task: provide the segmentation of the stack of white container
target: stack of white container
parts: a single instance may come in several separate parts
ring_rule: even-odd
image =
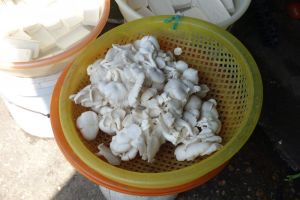
[[[77,44],[91,32],[97,24],[105,1],[95,0],[0,0],[0,64],[1,68],[0,75],[0,94],[12,116],[18,125],[29,134],[41,137],[53,137],[53,133],[51,127],[49,118],[51,97],[54,86],[64,66],[73,60],[76,54],[66,56],[60,61],[50,62],[46,67],[42,66],[38,68],[30,67],[30,63],[43,59],[47,59],[58,54],[63,53]],[[27,63],[26,67],[23,67],[22,73],[14,73],[19,68],[11,68],[12,70],[6,70],[6,66],[14,66],[14,63],[21,63],[19,62]],[[46,68],[41,72],[39,72],[40,68]]]

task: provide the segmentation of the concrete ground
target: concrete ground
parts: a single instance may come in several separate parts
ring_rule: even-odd
[[[97,186],[78,174],[73,167],[69,164],[60,151],[54,139],[42,139],[31,136],[21,130],[15,123],[11,117],[2,100],[0,100],[0,167],[0,199],[3,200],[44,200],[55,199],[59,200],[92,199],[103,199],[100,191]]]

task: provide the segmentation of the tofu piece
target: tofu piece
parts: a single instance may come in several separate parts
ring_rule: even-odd
[[[24,31],[28,34],[29,34],[29,35],[34,33],[38,31],[42,26],[39,24],[33,24],[35,25],[28,26],[23,28]]]
[[[18,30],[10,34],[9,33],[9,37],[17,39],[30,40],[32,39],[30,36],[21,29]]]
[[[101,5],[101,1],[97,0],[89,0],[87,1],[80,1],[79,6],[80,4],[82,11],[83,9],[83,19],[82,24],[87,25],[95,26],[98,24],[99,20],[99,13],[102,3]]]
[[[191,0],[171,0],[171,2],[173,6],[174,9],[177,10],[189,8],[191,7],[191,2],[192,4]]]
[[[95,7],[97,8],[88,9],[83,11],[83,19],[82,24],[86,25],[95,26],[98,24],[99,20],[99,9],[100,11],[99,7]]]
[[[31,38],[40,42],[40,51],[43,52],[44,52],[54,47],[55,47],[55,39],[44,26],[40,25],[34,25],[36,26],[29,27],[23,30],[32,37]]]
[[[83,11],[82,13],[78,13],[75,15],[62,18],[62,22],[70,29],[71,29],[79,25],[80,25],[84,18],[83,15]]]
[[[143,7],[139,8],[137,11],[136,9],[137,13],[138,13],[143,16],[154,16],[154,13],[147,8],[146,7]]]
[[[184,11],[183,14],[185,16],[196,18],[206,21],[209,21],[208,17],[205,14],[200,8],[196,7],[193,7],[189,9]]]
[[[192,5],[201,9],[205,14],[208,17],[209,21],[216,24],[228,19],[231,17],[227,10],[224,6],[222,2],[219,0],[192,0]]]
[[[174,15],[175,13],[175,11],[171,2],[171,0],[148,0],[149,6],[149,7],[154,14],[157,15]]]
[[[26,49],[10,48],[6,48],[4,49],[0,48],[1,53],[0,56],[0,61],[5,62],[26,62],[31,60],[32,58],[32,51],[30,49]]]
[[[146,0],[128,0],[127,2],[129,6],[135,10],[139,9],[144,7],[145,9],[148,5],[148,1]]]
[[[57,46],[62,49],[66,49],[80,41],[82,39],[90,33],[88,29],[87,29],[83,26],[78,26],[67,34],[57,40],[56,43]]]
[[[228,11],[229,12],[232,14],[235,12],[235,6],[233,0],[221,0],[223,4],[226,8]]]
[[[61,25],[61,21],[56,17],[55,16],[53,17],[49,17],[51,16],[47,15],[42,17],[44,17],[44,19],[40,20],[39,21],[40,24],[44,27],[49,30],[52,29],[54,29]]]
[[[24,0],[13,0],[14,4],[18,4],[22,1]]]
[[[67,27],[71,29],[79,25],[80,25],[83,20],[83,9],[84,11],[83,3],[85,2],[89,2],[92,0],[84,1],[80,1],[72,0],[74,1],[68,0],[64,0],[62,1],[57,1],[51,4],[51,6],[52,7],[48,8],[54,11],[51,13],[55,12],[55,16],[63,22]],[[72,5],[72,7],[69,6]]]
[[[60,53],[64,51],[63,50],[56,46],[56,47],[53,48],[45,52],[42,53],[42,55],[41,53],[39,57],[40,59],[45,58],[51,57]]]
[[[60,21],[54,26],[48,27],[47,29],[52,36],[56,39],[60,38],[61,37],[69,32],[69,28],[61,21]]]
[[[14,6],[15,4],[13,0],[2,0],[2,4],[3,3],[7,6]]]
[[[39,53],[39,45],[40,45],[39,41],[29,40],[18,39],[12,38],[6,38],[1,41],[1,47],[18,49],[28,49],[32,51],[32,58],[34,58],[38,57]]]

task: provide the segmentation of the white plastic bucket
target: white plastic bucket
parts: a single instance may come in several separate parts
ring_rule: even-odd
[[[10,75],[2,73],[0,73],[0,92],[3,99],[9,111],[16,122],[24,131],[32,135],[39,137],[48,138],[52,138],[53,134],[49,118],[51,97],[54,86],[60,74],[60,73],[44,77],[32,78],[23,78]]]
[[[235,12],[230,19],[222,21],[221,23],[217,24],[219,26],[225,29],[227,28],[235,22],[245,13],[249,6],[251,2],[251,0],[234,0],[235,6],[236,11]],[[138,19],[144,17],[138,13],[127,4],[127,0],[116,0],[116,1],[123,16],[126,21],[130,21]]]
[[[174,200],[177,196],[177,194],[161,196],[138,196],[130,195],[114,191],[106,188],[102,186],[99,186],[100,189],[102,193],[107,200]]]

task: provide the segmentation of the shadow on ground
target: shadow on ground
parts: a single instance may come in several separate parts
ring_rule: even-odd
[[[71,177],[71,179],[67,182],[65,184],[59,191],[52,199],[55,200],[105,200],[98,186],[87,179],[81,175],[77,172]]]

